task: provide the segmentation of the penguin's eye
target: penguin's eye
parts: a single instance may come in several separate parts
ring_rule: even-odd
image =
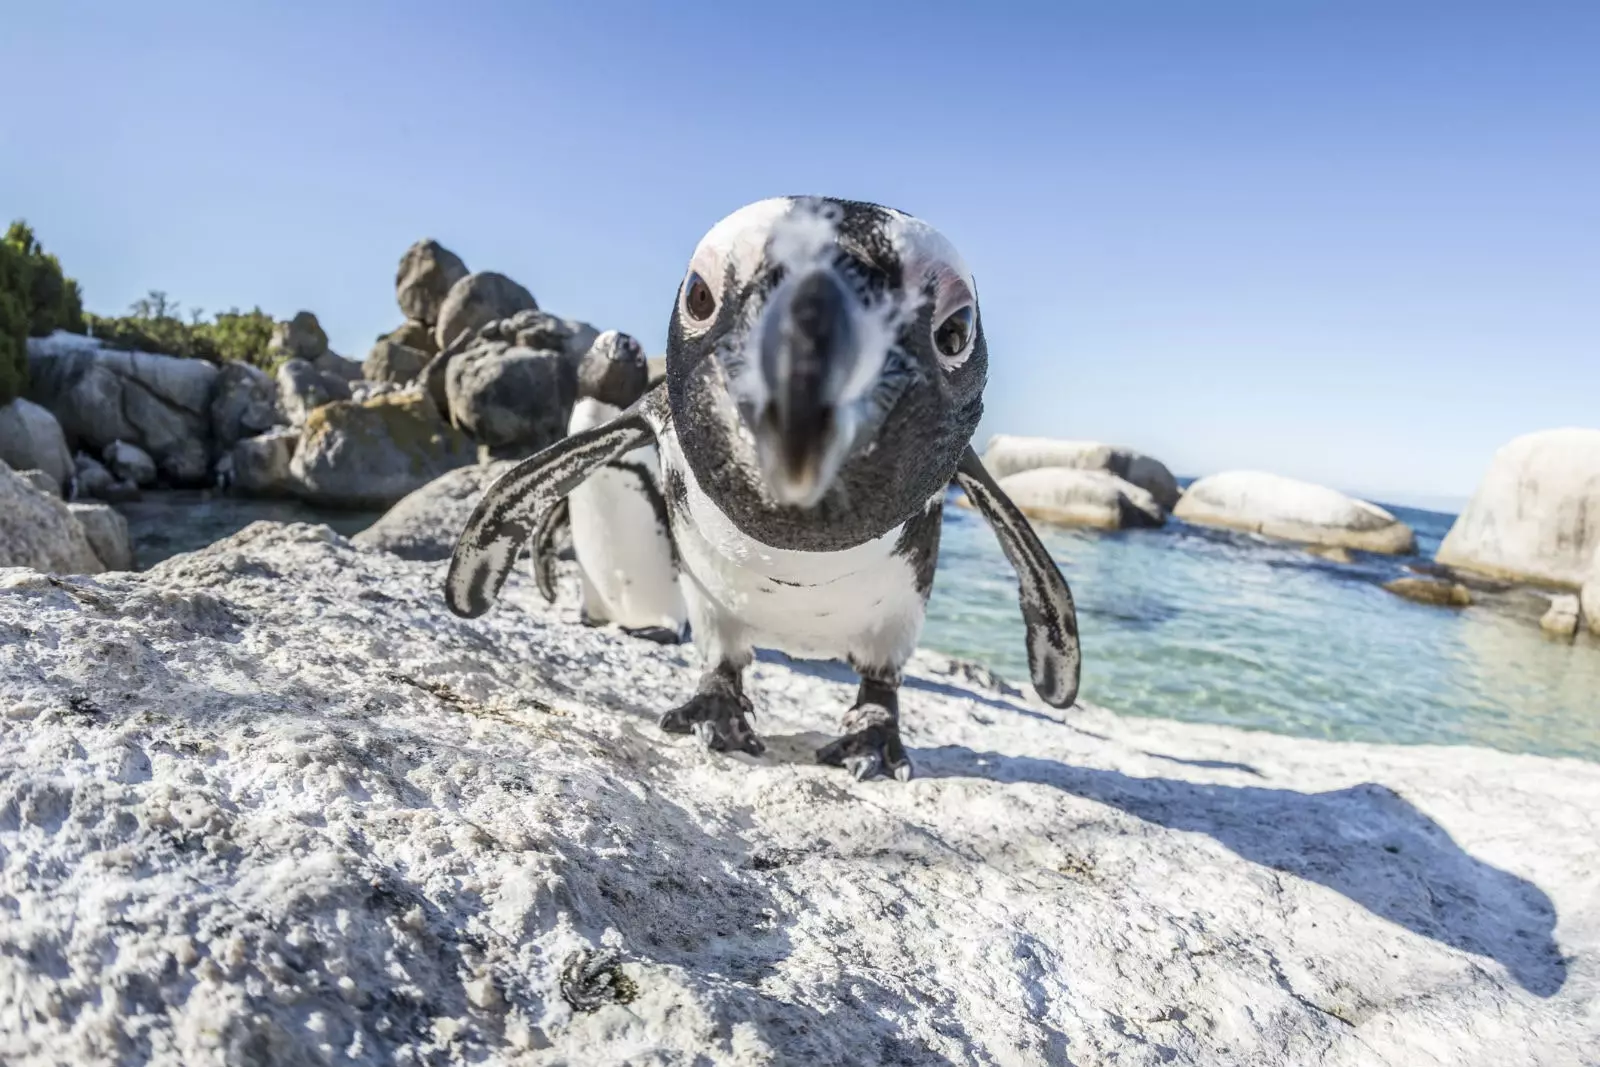
[[[965,350],[972,337],[973,317],[973,308],[969,305],[961,308],[947,316],[934,332],[933,338],[935,347],[939,354],[948,358],[957,357]]]
[[[685,308],[691,318],[702,322],[710,318],[715,310],[715,298],[706,282],[698,273],[691,273],[687,285],[685,300]]]

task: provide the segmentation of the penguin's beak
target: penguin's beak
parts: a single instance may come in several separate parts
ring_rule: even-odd
[[[858,300],[831,269],[818,269],[780,287],[769,302],[762,319],[759,352],[767,402],[754,420],[753,429],[760,466],[769,490],[781,504],[811,508],[825,495],[852,447],[857,419],[845,392],[863,359]]]

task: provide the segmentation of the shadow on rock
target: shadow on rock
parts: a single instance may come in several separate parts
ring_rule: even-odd
[[[914,752],[920,774],[929,777],[967,777],[1042,784],[1122,810],[1148,822],[1178,830],[1205,833],[1245,859],[1331,888],[1378,916],[1454,948],[1499,961],[1521,986],[1542,997],[1554,995],[1566,982],[1567,966],[1553,935],[1557,912],[1548,896],[1533,883],[1471,857],[1439,825],[1392,790],[1374,782],[1317,794],[1253,786],[1239,787],[1150,778],[953,746]]]

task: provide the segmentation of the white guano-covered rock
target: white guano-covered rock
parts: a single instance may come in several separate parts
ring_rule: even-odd
[[[694,692],[691,655],[577,625],[575,604],[548,610],[520,572],[495,610],[473,621],[451,615],[438,592],[446,564],[411,562],[344,542],[322,527],[261,525],[144,573],[52,582],[27,570],[0,573],[0,1058],[13,1067],[134,1060],[160,1066],[228,1063],[831,1064],[1249,1064],[1253,1067],[1583,1064],[1600,1044],[1600,766],[1468,748],[1339,744],[1078,710],[1068,720],[944,659],[915,658],[901,702],[918,779],[861,783],[809,759],[856,693],[849,674],[824,665],[758,662],[748,684],[769,749],[761,758],[716,756],[655,728],[655,714]]]
[[[23,398],[19,397],[0,407],[0,461],[17,470],[40,470],[51,476],[60,486],[68,485],[74,473],[73,459],[60,424],[48,410]]]
[[[1021,510],[1032,519],[1052,524],[1107,529],[1159,526],[1165,522],[1166,513],[1149,492],[1105,470],[1058,467],[1041,467],[1022,471],[1000,479],[998,484]]]
[[[1514,439],[1497,452],[1470,502],[1451,528],[1437,555],[1441,563],[1506,579],[1548,583],[1577,589],[1588,577],[1591,560],[1600,548],[1600,429],[1560,429],[1530,434]]]
[[[27,567],[54,573],[97,573],[105,569],[85,533],[66,502],[57,496],[41,492],[19,476],[6,465],[0,462],[0,568]]]
[[[1172,514],[1189,523],[1233,529],[1301,543],[1336,546],[1378,553],[1403,554],[1415,551],[1415,532],[1384,509],[1329,488],[1278,475],[1251,471],[1236,471],[1212,475],[1194,482],[1184,493]]]
[[[999,434],[991,437],[983,455],[984,465],[997,480],[1031,469],[1054,467],[1107,471],[1148,492],[1165,511],[1171,511],[1181,495],[1177,482],[1166,466],[1157,460],[1134,450],[1093,441],[1056,439]]]

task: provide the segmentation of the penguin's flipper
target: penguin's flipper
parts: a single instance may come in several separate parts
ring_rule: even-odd
[[[446,601],[453,612],[464,617],[476,617],[487,611],[497,597],[520,552],[553,507],[592,472],[616,456],[652,439],[653,429],[637,405],[606,424],[564,438],[509,470],[492,484],[477,505],[458,539],[445,582]]]
[[[1054,707],[1069,707],[1076,699],[1080,679],[1081,657],[1074,602],[1066,581],[1027,520],[989,474],[975,451],[968,445],[958,467],[955,480],[971,502],[989,522],[1018,577],[1021,606],[1027,630],[1027,651],[1034,686],[1040,697]]]
[[[554,603],[556,599],[556,576],[558,553],[557,542],[561,529],[570,526],[568,499],[563,496],[555,506],[547,511],[534,533],[532,540],[533,572],[538,590],[547,602]]]

